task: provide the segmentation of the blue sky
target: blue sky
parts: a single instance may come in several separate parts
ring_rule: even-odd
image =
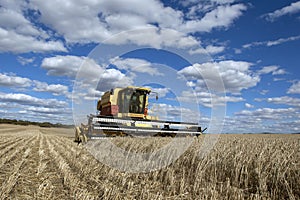
[[[223,132],[245,133],[252,132],[272,132],[287,133],[300,131],[300,79],[298,71],[300,60],[299,54],[300,40],[300,1],[265,1],[211,0],[202,1],[192,0],[183,1],[129,0],[92,1],[88,0],[69,1],[46,1],[32,0],[24,1],[0,0],[0,117],[36,121],[48,121],[56,123],[78,123],[86,114],[95,113],[95,102],[105,90],[115,87],[131,85],[142,85],[149,86],[159,93],[159,100],[151,99],[152,115],[157,115],[162,119],[193,121],[198,122],[205,127],[210,127],[215,117],[223,123]]]

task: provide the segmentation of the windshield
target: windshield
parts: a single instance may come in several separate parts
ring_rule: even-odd
[[[126,89],[127,90],[120,91],[118,101],[119,108],[119,112],[124,113],[133,113],[142,114],[144,113],[146,96],[146,92],[142,90],[138,90]]]

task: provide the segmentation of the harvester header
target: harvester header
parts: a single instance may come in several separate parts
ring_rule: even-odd
[[[107,136],[143,136],[147,135],[156,136],[171,136],[173,137],[179,134],[188,135],[199,135],[203,132],[200,126],[196,123],[179,122],[169,121],[160,121],[157,117],[148,115],[148,105],[149,107],[148,99],[152,89],[144,87],[129,86],[124,88],[115,88],[104,93],[97,103],[97,115],[92,114],[88,115],[88,124],[80,127],[76,127],[75,141],[80,142],[85,142],[89,139],[95,139]],[[156,94],[156,100],[158,97]]]

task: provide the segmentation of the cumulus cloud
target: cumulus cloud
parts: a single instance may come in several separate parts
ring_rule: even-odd
[[[49,75],[60,76],[66,76],[71,78],[75,78],[81,66],[85,69],[81,72],[83,72],[84,76],[89,77],[93,79],[104,71],[104,69],[100,66],[92,59],[82,56],[70,56],[72,55],[62,56],[58,55],[53,57],[44,58],[42,62],[41,67],[47,70],[47,74]]]
[[[49,92],[56,96],[61,95],[67,95],[68,93],[68,87],[64,85],[58,84],[49,84],[45,82],[35,81],[33,81],[35,85],[36,86],[32,89],[35,91],[42,92]]]
[[[232,102],[240,102],[245,100],[242,97],[238,96],[219,96],[215,94],[209,92],[199,91],[196,90],[195,93],[188,91],[183,91],[181,95],[182,96],[176,97],[179,101],[195,103],[197,102],[197,103],[206,107],[210,108],[214,106],[225,106],[227,103]]]
[[[279,97],[267,98],[266,101],[270,103],[279,104],[293,106],[300,107],[300,100],[299,98],[295,98],[287,96],[281,96],[283,97]]]
[[[157,68],[153,67],[150,62],[147,61],[142,59],[132,58],[124,58],[116,57],[111,59],[110,58],[110,63],[114,65],[119,69],[129,70],[134,72],[147,73],[151,75],[164,75],[160,73]]]
[[[0,102],[14,103],[15,104],[24,105],[37,106],[51,108],[60,108],[68,106],[68,104],[64,101],[60,101],[56,99],[43,99],[31,96],[26,94],[18,93],[7,93],[0,95]]]
[[[15,119],[27,120],[30,121],[49,122],[56,123],[69,124],[73,124],[71,108],[54,108],[42,107],[30,106],[26,106],[22,105],[24,106],[19,106],[16,110],[16,106],[15,108],[4,108],[6,109],[3,113],[0,109],[0,113],[6,118]]]
[[[285,15],[292,14],[299,12],[300,12],[300,1],[296,1],[298,2],[294,2],[289,5],[282,8],[274,11],[274,12],[263,15],[263,17],[269,21],[273,21],[280,17]]]
[[[253,108],[255,106],[251,105],[253,104],[245,103],[245,107],[248,108]]]
[[[272,75],[279,75],[286,74],[286,71],[283,69],[279,69],[279,66],[267,66],[263,67],[260,71],[259,69],[258,74],[267,74],[272,73]]]
[[[296,81],[298,82],[293,83],[291,87],[288,89],[287,93],[292,94],[300,94],[300,81]]]
[[[254,100],[259,102],[266,101],[269,103],[285,105],[291,106],[297,108],[299,108],[300,106],[300,99],[298,98],[296,98],[288,96],[280,96],[282,97],[277,97],[261,98],[255,98]]]
[[[20,56],[17,57],[18,62],[22,64],[22,65],[26,65],[34,62],[35,58],[36,57],[28,58]]]
[[[290,116],[290,113],[298,111],[294,108],[260,108],[253,111],[245,110],[243,110],[241,111],[236,113],[237,116],[245,116],[250,117],[248,116],[255,117],[258,119],[265,120],[278,120],[282,118],[284,118],[284,116]]]
[[[236,19],[242,15],[243,11],[244,11],[248,8],[243,4],[237,4],[233,5],[223,5],[219,6],[215,9],[205,14],[204,17],[199,20],[198,19],[189,21],[186,21],[182,27],[180,27],[182,31],[189,32],[210,32],[212,29],[224,27],[225,28],[229,27],[233,22]]]
[[[68,109],[62,108],[53,108],[41,107],[37,107],[32,106],[24,108],[24,110],[29,111],[36,113],[41,113],[52,114],[56,114],[60,115],[65,113],[66,115],[66,112],[71,113],[69,107]]]
[[[216,28],[228,28],[236,19],[240,17],[247,8],[244,4],[230,4],[234,1],[214,1],[210,10],[200,10],[204,13],[189,18],[190,14],[165,5],[162,2],[154,0],[145,0],[142,2],[138,0],[123,1],[119,0],[103,1],[92,1],[80,0],[75,2],[69,1],[62,2],[57,0],[47,1],[32,0],[30,1],[20,2],[14,1],[2,3],[0,11],[0,45],[0,51],[17,53],[32,52],[58,51],[67,52],[65,45],[57,36],[63,37],[64,41],[71,44],[78,43],[99,43],[112,42],[108,38],[114,35],[122,32],[122,36],[113,42],[117,44],[132,43],[140,45],[149,45],[156,48],[164,46],[182,48],[189,48],[200,44],[199,40],[191,35],[196,32],[209,32]],[[208,50],[213,53],[217,53],[223,51],[221,47],[209,47]],[[140,34],[132,34],[132,29],[141,29]],[[147,31],[142,31],[144,29],[151,28]],[[43,24],[43,26],[38,26],[35,24]]]
[[[163,98],[167,96],[166,95],[172,90],[169,88],[151,88],[151,89],[153,92],[154,94],[154,92],[157,93],[157,94],[159,98]]]
[[[120,87],[126,87],[133,84],[133,81],[131,77],[127,76],[118,70],[114,69],[106,69],[99,77],[99,81],[97,86],[97,90],[100,91],[107,91],[113,88]]]
[[[200,117],[200,113],[196,110],[192,110],[188,108],[185,108],[162,103],[153,103],[149,111],[149,115],[159,117],[160,120],[182,121],[188,122],[192,122],[196,123],[199,121]]]
[[[30,87],[32,85],[32,81],[30,79],[22,77],[16,76],[17,75],[12,75],[0,73],[0,86],[10,87],[23,88]]]
[[[113,34],[123,31],[145,26],[146,25],[157,23],[162,27],[178,27],[181,23],[182,13],[169,7],[165,7],[160,1],[147,0],[142,2],[137,0],[125,1],[116,0],[108,1],[82,1],[72,2],[68,1],[64,2],[57,1],[43,2],[36,0],[31,1],[31,6],[41,12],[40,21],[47,24],[64,36],[68,42],[100,42],[108,38]],[[56,7],[59,3],[60,7]]]
[[[259,108],[259,109],[248,111],[250,110],[243,110],[234,114],[234,116],[226,117],[223,131],[230,133],[260,133],[264,132],[277,133],[290,133],[294,132],[299,131],[300,124],[300,120],[299,115],[300,117],[299,109],[295,108]]]
[[[15,32],[10,30],[6,30],[0,27],[0,52],[13,52],[18,53],[31,52],[29,51],[35,52],[56,51],[68,52],[67,51],[67,50],[62,43],[63,42],[55,41],[50,41],[40,40],[36,38],[30,36],[26,36],[19,34],[15,33]]]
[[[12,74],[4,74],[0,73],[0,86],[5,87],[7,87],[19,89],[31,89],[35,91],[42,92],[47,92],[51,93],[56,96],[61,95],[69,96],[68,95],[68,86],[63,85],[59,84],[49,84],[45,82],[41,82],[36,80],[32,80],[28,78],[22,77]]]
[[[132,74],[124,74],[119,70],[111,68],[107,68],[98,64],[92,59],[87,57],[81,56],[61,56],[57,56],[46,58],[42,61],[42,68],[48,70],[48,75],[59,76],[66,76],[75,79],[76,77],[76,88],[79,90],[77,96],[79,93],[86,94],[89,98],[93,98],[93,94],[87,93],[90,88],[96,89],[95,92],[104,92],[112,88],[119,87],[124,87],[133,84],[133,80]],[[123,69],[129,69],[137,71],[151,72],[156,73],[155,68],[151,69],[148,62],[142,60],[134,59],[125,59],[116,58],[114,61],[116,65]],[[141,69],[134,65],[135,60],[140,64],[145,64],[147,68]]]
[[[67,50],[61,41],[57,41],[50,39],[49,40],[50,36],[44,31],[39,28],[34,26],[24,15],[23,9],[27,4],[24,2],[11,1],[13,2],[1,2],[0,15],[0,52],[13,52],[18,53],[31,52],[60,51],[66,52]]]
[[[206,32],[210,31],[214,28],[226,28],[230,26],[234,20],[241,16],[243,11],[247,9],[245,5],[241,4],[232,5],[228,4],[219,6],[207,13],[200,19],[194,19],[188,20],[184,17],[186,13],[164,5],[162,2],[153,0],[146,0],[142,2],[138,0],[123,1],[119,0],[105,1],[86,1],[80,0],[75,3],[70,1],[60,2],[56,1],[45,2],[36,0],[32,0],[30,3],[31,8],[40,12],[39,20],[43,23],[49,26],[60,34],[63,35],[67,42],[72,43],[106,42],[104,40],[110,37],[114,34],[138,28],[152,27],[156,27],[157,31],[151,31],[147,34],[128,34],[122,42],[130,41],[136,44],[151,44],[156,46],[168,45],[181,47],[193,44],[198,43],[195,38],[186,34],[198,32]],[[148,43],[148,38],[152,39],[153,43]],[[179,30],[185,34],[181,34],[174,30]],[[222,4],[219,2],[216,5]],[[149,34],[151,37],[147,37]]]
[[[210,54],[212,55],[220,53],[224,51],[225,49],[225,47],[223,46],[217,46],[209,45],[204,48],[199,48],[194,50],[192,49],[188,52],[193,55],[194,54]]]
[[[242,89],[247,89],[255,86],[260,80],[260,76],[256,75],[249,69],[252,63],[241,61],[225,60],[227,61],[214,62],[210,62],[201,64],[197,63],[191,66],[184,68],[178,72],[179,75],[183,75],[185,77],[189,80],[202,80],[203,85],[205,83],[213,89],[217,88],[221,89],[219,85],[215,85],[220,77],[222,79],[225,87],[226,92],[235,93],[240,93]]]
[[[112,40],[102,41],[105,43],[118,45],[131,43],[139,45],[145,45],[150,46],[156,48],[169,47],[173,47],[181,49],[185,49],[193,47],[198,46],[200,42],[193,37],[185,33],[178,31],[174,29],[166,28],[162,28],[151,25],[147,25],[147,26],[136,29],[132,31],[125,31],[120,33]],[[151,40],[148,39],[151,38]]]

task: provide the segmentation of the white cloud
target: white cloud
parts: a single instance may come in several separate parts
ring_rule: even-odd
[[[293,84],[292,85],[288,90],[287,93],[292,94],[300,94],[300,81],[298,81]]]
[[[14,89],[31,89],[35,91],[42,92],[49,92],[56,96],[60,95],[64,95],[68,96],[68,87],[64,85],[58,84],[49,84],[45,82],[41,82],[36,80],[32,80],[28,78],[22,77],[17,76],[13,74],[12,75],[8,74],[4,74],[0,73],[0,86],[13,88]]]
[[[73,124],[72,116],[72,112],[70,108],[66,107],[56,108],[51,108],[39,106],[38,107],[34,106],[20,105],[16,108],[6,107],[4,112],[2,114],[3,117],[12,119],[16,119],[32,121],[47,122],[69,124]],[[0,112],[1,114],[1,109]]]
[[[108,42],[110,37],[115,34],[123,32],[121,38],[116,39],[114,42],[120,44],[131,42],[139,45],[144,44],[156,47],[168,46],[180,48],[189,48],[198,45],[200,42],[190,33],[201,32],[209,32],[215,28],[227,28],[248,8],[243,4],[238,4],[230,5],[234,1],[229,0],[224,2],[220,1],[213,1],[214,9],[205,11],[200,15],[191,19],[187,19],[189,14],[171,7],[165,6],[162,2],[154,0],[134,0],[124,1],[120,0],[102,1],[95,1],[79,0],[75,2],[68,0],[62,2],[57,0],[49,1],[30,0],[32,1],[18,2],[19,1],[4,2],[0,10],[0,43],[0,51],[5,52],[13,52],[18,53],[31,52],[59,51],[68,52],[62,41],[56,40],[57,36],[62,37],[68,43],[91,43]],[[208,50],[212,53],[218,53],[223,51],[222,47],[209,47]],[[141,29],[141,34],[123,33],[137,28]],[[142,30],[146,28],[150,28],[148,33]],[[36,26],[37,22],[43,24],[43,26]]]
[[[209,7],[209,8],[216,5],[229,4],[237,1],[235,0],[216,0],[202,1],[200,5],[199,0],[180,0],[179,3],[184,6],[196,5],[191,8],[192,9],[197,9],[195,8],[200,9],[198,8],[202,6]]]
[[[86,93],[78,94],[73,94],[73,98],[74,100],[77,100],[78,102],[78,99],[74,99],[75,98],[76,98],[80,97],[85,99],[86,100],[99,100],[102,96],[105,93],[103,92],[102,92],[94,88],[88,88]]]
[[[156,116],[161,120],[181,121],[186,122],[192,122],[197,123],[200,119],[200,115],[199,111],[195,110],[192,110],[188,108],[185,108],[177,106],[167,105],[169,104],[158,103],[157,105],[155,102],[149,110],[149,115],[152,116]]]
[[[77,73],[82,66],[83,70],[81,70],[83,76],[88,79],[93,80],[97,79],[98,81],[98,77],[103,73],[104,69],[104,68],[99,65],[92,59],[82,56],[70,56],[72,55],[62,56],[59,55],[57,56],[46,58],[44,58],[42,62],[41,67],[47,70],[47,74],[49,75],[58,76],[66,76],[71,78],[75,78],[77,74]]]
[[[267,101],[268,102],[276,104],[280,104],[292,106],[300,107],[300,100],[299,98],[295,98],[287,96],[281,96],[283,97],[278,97],[268,98],[266,99]]]
[[[10,52],[21,53],[33,51],[34,52],[57,51],[61,51],[66,52],[67,50],[64,46],[62,42],[49,39],[50,36],[44,31],[39,28],[35,27],[29,20],[24,17],[23,9],[27,4],[24,2],[10,1],[12,2],[2,2],[0,10],[0,52]]]
[[[199,20],[195,20],[187,21],[184,24],[180,29],[186,32],[210,32],[212,29],[217,28],[227,28],[232,24],[234,20],[241,16],[243,11],[244,11],[248,8],[243,4],[236,4],[234,5],[223,5],[219,6],[215,9],[205,14],[204,17]]]
[[[48,70],[48,75],[61,76],[67,76],[72,78],[76,78],[77,86],[82,89],[82,92],[85,93],[90,88],[94,86],[97,91],[102,92],[109,90],[116,87],[124,87],[133,84],[132,74],[124,74],[120,71],[116,69],[105,69],[107,68],[98,64],[92,59],[86,57],[70,56],[54,56],[56,57],[45,58],[42,62],[42,68]],[[112,61],[122,69],[130,69],[134,71],[146,72],[151,73],[157,73],[154,68],[150,68],[150,63],[143,60],[137,59],[120,59],[118,58]],[[141,65],[145,64],[144,69],[140,68],[134,64],[136,60]]]
[[[298,111],[294,108],[260,108],[253,111],[245,110],[243,110],[235,114],[238,116],[256,117],[257,119],[266,120],[278,120],[290,116],[290,112],[291,113]]]
[[[62,108],[53,108],[41,107],[37,107],[32,106],[24,108],[24,110],[29,111],[31,111],[35,113],[43,113],[52,114],[56,114],[60,115],[65,113],[68,110],[69,115],[71,113],[69,107],[68,109]]]
[[[30,87],[32,83],[30,79],[17,76],[13,75],[4,74],[0,73],[0,86],[10,87],[23,88]]]
[[[129,73],[130,74],[125,74],[120,71],[116,69],[110,69],[105,67],[98,64],[92,59],[87,57],[81,56],[62,56],[58,55],[53,57],[45,58],[42,62],[42,68],[48,70],[48,75],[59,76],[66,76],[75,79],[76,77],[76,82],[74,87],[75,93],[73,92],[72,98],[75,100],[85,99],[86,100],[93,100],[98,98],[102,92],[108,91],[112,88],[121,87],[125,87],[133,84],[133,75]],[[60,86],[59,87],[62,91],[59,93],[66,92],[67,88]],[[131,66],[128,64],[132,64],[133,60],[129,60],[126,67]],[[49,90],[54,91],[50,88],[44,89],[47,86],[42,86],[43,90]],[[57,84],[51,87],[54,88],[59,86]],[[122,64],[127,61],[121,60]],[[145,63],[140,60],[140,63]],[[71,97],[69,94],[67,97]]]
[[[224,51],[225,49],[225,47],[223,46],[217,46],[209,45],[204,48],[199,48],[194,50],[190,50],[189,53],[192,54],[210,54],[212,55],[220,53]]]
[[[278,66],[266,66],[264,67],[260,70],[257,72],[260,74],[266,74],[276,71],[278,68]]]
[[[151,88],[152,93],[150,94],[150,98],[156,98],[156,95],[158,95],[158,98],[162,98],[166,97],[166,95],[172,90],[169,88],[155,88],[148,86],[145,87]]]
[[[190,91],[183,91],[180,96],[176,97],[177,100],[184,102],[197,103],[206,107],[210,108],[214,106],[225,106],[227,103],[232,102],[240,102],[245,100],[241,97],[239,96],[219,96],[215,94],[207,92],[201,91],[197,91],[197,88],[194,93]]]
[[[104,41],[105,43],[114,44],[118,45],[123,44],[131,43],[139,45],[147,45],[155,48],[170,47],[180,48],[181,49],[194,47],[199,45],[199,43],[194,37],[190,36],[185,33],[173,29],[167,28],[159,28],[152,25],[149,25],[133,31],[125,31],[120,33],[112,40]],[[151,40],[148,39],[151,38]]]
[[[181,47],[194,45],[200,43],[193,37],[188,35],[189,33],[200,32],[208,32],[215,28],[227,28],[232,24],[234,20],[241,16],[243,11],[247,9],[245,5],[241,4],[230,5],[230,4],[225,5],[219,1],[215,5],[223,4],[215,9],[205,14],[203,18],[199,19],[187,20],[185,18],[186,13],[164,5],[162,2],[154,0],[146,0],[142,1],[136,0],[124,1],[120,0],[102,1],[86,1],[80,0],[75,3],[71,1],[66,1],[62,2],[57,0],[51,1],[46,1],[32,0],[30,3],[31,8],[40,12],[39,20],[50,27],[65,38],[68,43],[79,43],[102,42],[117,33],[138,28],[156,27],[155,31],[150,31],[146,34],[123,34],[118,44],[131,41],[137,44],[147,44],[156,47],[165,45],[175,47]],[[182,30],[185,34],[179,32],[174,30]],[[227,4],[233,1],[226,1]],[[151,42],[148,41],[151,37]]]
[[[235,113],[235,115],[231,117],[227,116],[225,120],[224,129],[223,127],[224,132],[233,133],[260,133],[264,132],[277,133],[291,133],[299,131],[300,123],[300,117],[299,119],[300,114],[298,109],[292,108],[261,108],[251,111],[247,110],[243,110],[239,112]]]
[[[197,63],[191,66],[184,68],[178,72],[179,75],[183,75],[189,80],[202,80],[203,85],[206,81],[208,87],[209,86],[215,88],[219,88],[219,85],[215,85],[219,79],[222,78],[225,88],[226,92],[236,93],[240,93],[242,89],[247,89],[256,85],[260,80],[260,76],[256,75],[249,69],[252,64],[248,62],[228,60],[227,61],[223,61],[211,63],[207,63],[199,64]]]
[[[267,46],[273,46],[288,42],[298,40],[300,39],[300,35],[296,36],[292,36],[287,38],[281,38],[277,40],[273,41],[269,41],[267,42]]]
[[[36,57],[28,58],[27,58],[20,56],[17,57],[18,62],[22,64],[22,65],[26,65],[31,63],[34,62],[35,58]]]
[[[286,71],[283,69],[279,69],[279,66],[267,66],[263,67],[260,71],[259,69],[258,74],[265,74],[272,73],[272,75],[279,75],[286,74]]]
[[[263,95],[265,95],[270,91],[268,90],[261,90],[259,93]]]
[[[134,72],[147,73],[151,75],[164,75],[160,73],[157,68],[153,67],[151,63],[147,61],[142,59],[132,58],[124,58],[116,57],[112,59],[110,59],[110,63],[116,66],[117,66],[118,69],[122,69],[129,70]]]
[[[182,23],[181,21],[182,13],[169,7],[165,7],[161,2],[150,0],[141,1],[137,0],[123,1],[119,0],[105,1],[77,1],[76,3],[71,1],[51,1],[43,2],[36,0],[31,1],[31,6],[41,12],[40,21],[50,26],[65,37],[68,42],[100,42],[108,38],[113,34],[123,31],[145,26],[151,24],[158,23],[160,27],[171,28],[176,28]]]
[[[120,87],[125,87],[129,86],[133,84],[133,81],[131,77],[127,76],[118,70],[114,69],[106,69],[99,77],[99,81],[97,86],[97,90],[100,91],[107,91],[113,88]]]
[[[6,94],[2,94],[0,97],[0,102],[4,102],[22,105],[38,106],[42,107],[55,108],[60,108],[68,106],[68,104],[64,101],[60,101],[56,99],[43,99],[31,96],[26,94],[16,93],[8,93]]]
[[[298,107],[300,106],[300,100],[299,98],[295,98],[287,96],[282,96],[280,97],[261,98],[255,98],[254,100],[259,102],[264,101],[266,101],[270,103],[277,104],[287,105],[291,106]]]
[[[0,52],[13,52],[18,53],[31,52],[29,51],[35,52],[56,51],[68,52],[67,51],[67,50],[62,43],[63,42],[55,41],[48,41],[37,39],[36,38],[15,33],[14,31],[6,30],[0,27]]]
[[[280,45],[280,44],[292,41],[295,41],[300,39],[300,35],[296,36],[292,36],[287,38],[280,38],[276,40],[265,41],[255,42],[250,43],[243,45],[243,48],[250,48],[258,46],[266,46],[270,47],[271,46]]]
[[[253,108],[255,106],[251,105],[253,104],[245,103],[245,107],[248,108]]]
[[[267,20],[272,21],[273,21],[278,18],[285,15],[289,14],[293,14],[299,12],[300,12],[300,1],[296,2],[294,2],[290,4],[290,5],[277,10],[271,13],[270,13],[263,15]]]
[[[235,54],[241,54],[242,52],[242,50],[240,49],[235,48],[234,50]]]
[[[48,84],[44,82],[37,81],[33,81],[35,85],[36,86],[32,89],[35,91],[42,92],[49,92],[56,96],[61,95],[68,95],[68,87],[64,85],[58,84]]]
[[[272,71],[272,75],[280,75],[287,74],[287,72],[283,69],[279,69],[277,70],[273,72]]]

